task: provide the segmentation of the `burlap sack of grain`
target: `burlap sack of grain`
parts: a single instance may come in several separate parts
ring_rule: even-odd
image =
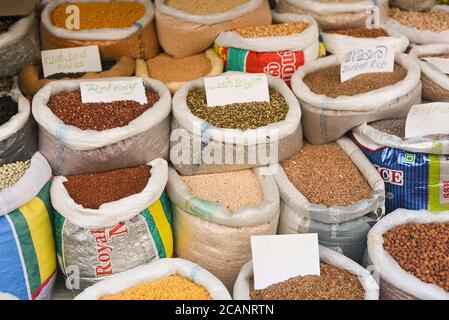
[[[170,160],[175,169],[182,175],[192,175],[217,172],[233,171],[272,164],[286,159],[297,152],[302,146],[301,111],[297,100],[284,81],[278,78],[268,76],[269,87],[275,89],[284,97],[289,109],[287,115],[284,120],[261,127],[244,131],[235,129],[219,128],[214,127],[204,120],[199,118],[192,114],[186,103],[186,98],[190,90],[204,87],[204,78],[188,82],[179,89],[173,98],[173,113],[172,130],[170,140]]]
[[[128,28],[111,28],[83,30],[71,30],[54,26],[51,17],[52,13],[57,6],[64,3],[89,2],[94,2],[91,0],[56,0],[50,2],[44,9],[41,16],[41,24],[40,28],[41,40],[41,45],[44,50],[94,45],[98,45],[102,60],[117,60],[122,57],[149,59],[155,56],[159,51],[159,47],[154,24],[154,7],[151,1],[141,0],[133,0],[143,4],[146,9],[145,15]],[[110,2],[115,0],[94,0],[97,2]]]
[[[39,59],[40,55],[39,37],[37,25],[34,12],[22,18],[12,25],[7,32],[0,34],[0,78],[16,75],[25,65],[34,63]]]
[[[30,102],[25,98],[17,88],[17,84],[14,84],[13,89],[8,93],[4,93],[1,95],[8,95],[12,97],[12,99],[18,103],[18,113],[10,118],[6,123],[0,125],[0,165],[17,161],[24,161],[30,159],[31,157],[38,149],[37,130],[36,125],[31,114]]]
[[[409,44],[409,40],[405,36],[390,28],[385,26],[380,27],[389,35],[375,38],[366,38],[344,35],[333,33],[323,32],[322,35],[326,49],[326,50],[332,54],[339,54],[343,55],[348,52],[357,48],[373,46],[380,42],[392,46],[396,52],[403,52],[407,49]]]
[[[416,61],[403,53],[396,53],[395,61],[408,71],[405,78],[393,85],[351,96],[341,96],[334,98],[312,92],[303,80],[306,75],[320,69],[341,63],[343,56],[334,55],[317,60],[296,71],[292,79],[292,89],[300,103],[302,111],[302,124],[305,136],[311,144],[321,144],[333,141],[344,135],[348,131],[360,124],[384,119],[405,118],[411,106],[421,102],[421,92],[420,69]]]
[[[383,1],[381,6],[382,10],[377,9],[373,1],[369,0],[361,0],[358,2],[345,3],[341,2],[322,2],[314,0],[279,0],[276,10],[281,13],[292,13],[311,16],[316,20],[320,29],[325,30],[336,30],[341,29],[363,27],[371,24],[373,19],[377,20],[377,22],[384,19],[384,15],[386,11],[384,8],[385,2]],[[379,12],[382,11],[382,19],[380,19]],[[373,16],[377,14],[377,18]]]
[[[272,21],[270,8],[267,0],[251,0],[224,13],[205,15],[193,15],[166,5],[164,0],[155,0],[156,12],[156,24],[159,41],[161,46],[165,52],[176,58],[180,58],[194,55],[204,51],[211,46],[220,32],[227,31],[242,27],[272,24]]]
[[[302,21],[309,25],[303,32],[285,36],[259,37],[249,38],[241,36],[238,32],[232,31],[222,32],[215,41],[214,48],[223,60],[227,71],[239,71],[253,73],[265,73],[283,79],[288,85],[295,70],[308,63],[317,59],[319,55],[319,36],[317,22],[312,17],[290,14],[285,14],[273,13],[273,20],[277,23],[288,23],[296,21]]]
[[[390,0],[390,5],[394,7],[397,7],[403,10],[414,11],[422,11],[431,9],[435,4],[435,0]]]
[[[414,46],[409,55],[416,57],[421,69],[421,79],[423,87],[423,100],[428,101],[445,102],[449,102],[449,75],[442,72],[435,66],[428,62],[421,59],[423,57],[444,54],[449,54],[449,44],[429,44],[431,45]]]
[[[36,94],[44,85],[55,80],[52,79],[40,78],[41,71],[42,69],[40,65],[26,65],[20,72],[18,76],[18,81],[20,89],[25,95],[32,96]],[[113,65],[111,69],[100,72],[87,72],[82,77],[76,78],[79,79],[107,78],[112,77],[124,77],[133,76],[135,65],[134,59],[127,57],[122,57]],[[70,77],[65,77],[59,80],[70,80]]]
[[[449,222],[449,212],[443,212],[436,214],[432,214],[426,211],[417,211],[402,209],[397,209],[382,219],[372,228],[368,234],[368,259],[374,269],[380,276],[380,299],[385,300],[449,300],[449,293],[442,288],[434,284],[426,283],[400,267],[400,265],[392,258],[388,252],[384,250],[383,243],[384,243],[383,234],[396,226],[411,223],[442,223]]]
[[[73,200],[64,185],[67,178],[63,176],[56,176],[53,180],[50,192],[52,204],[54,208],[53,219],[55,232],[58,262],[65,277],[69,279],[69,286],[72,291],[77,292],[111,275],[125,271],[160,258],[171,258],[173,254],[173,241],[171,208],[164,190],[167,182],[167,162],[162,159],[156,159],[145,164],[151,167],[151,176],[143,190],[139,193],[111,202],[102,204],[98,209],[85,208]]]
[[[254,235],[271,235],[276,234],[279,216],[279,195],[275,180],[267,171],[267,167],[254,169],[263,190],[264,200],[255,206],[249,206],[240,208],[233,213],[225,207],[217,203],[195,197],[190,194],[187,187],[174,169],[169,168],[169,177],[167,187],[167,191],[173,205],[173,215],[175,243],[175,255],[194,262],[205,268],[220,279],[230,291],[231,290],[241,267],[251,258],[250,238]],[[232,192],[234,191],[223,189],[223,192]]]
[[[403,25],[398,21],[390,17],[386,20],[385,25],[395,30],[404,35],[408,38],[411,43],[422,44],[426,44],[449,43],[449,30],[439,31],[441,32],[436,32],[429,30],[424,30],[409,26]],[[441,10],[449,12],[449,6],[445,5],[436,5],[430,10]]]
[[[360,265],[348,258],[334,251],[320,245],[319,249],[320,261],[337,267],[345,270],[352,274],[357,275],[361,284],[365,290],[365,300],[379,300],[379,291],[378,286],[375,280],[368,271]],[[233,289],[233,300],[250,300],[250,283],[253,278],[253,270],[252,259],[241,268],[241,269]]]
[[[112,276],[86,289],[75,298],[75,300],[98,300],[103,297],[117,294],[123,291],[142,284],[174,275],[179,275],[187,278],[193,282],[205,288],[213,300],[231,300],[231,296],[228,291],[219,279],[202,267],[196,264],[186,260],[178,258],[163,259],[146,264]]]
[[[64,124],[51,110],[47,105],[51,96],[64,91],[79,90],[81,80],[64,80],[51,82],[43,87],[33,98],[33,115],[39,126],[39,150],[48,160],[55,175],[68,175],[95,172],[99,172],[140,165],[157,158],[167,159],[169,150],[168,143],[170,131],[171,94],[165,85],[159,81],[148,78],[142,78],[145,87],[153,89],[158,92],[160,98],[154,105],[137,118],[124,127],[114,128],[101,131],[89,130],[83,130],[77,127]],[[125,78],[106,78],[110,80],[117,80]]]
[[[281,165],[277,164],[271,166],[270,168],[278,185],[281,197],[281,211],[278,230],[278,234],[313,233],[317,233],[320,244],[345,255],[361,264],[366,245],[366,239],[369,229],[385,214],[385,189],[383,180],[375,168],[371,164],[368,159],[350,139],[345,136],[335,141],[351,159],[363,175],[373,191],[371,197],[343,207],[339,206],[327,207],[323,205],[310,203],[306,197],[298,190],[288,178]]]

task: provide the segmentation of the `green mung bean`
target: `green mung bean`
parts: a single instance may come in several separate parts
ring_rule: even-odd
[[[0,191],[6,188],[10,187],[16,183],[21,179],[25,172],[30,166],[30,160],[25,161],[18,161],[14,163],[5,164],[0,167]]]

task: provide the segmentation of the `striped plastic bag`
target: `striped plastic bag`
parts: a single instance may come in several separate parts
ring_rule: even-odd
[[[151,176],[146,186],[142,192],[113,202],[103,204],[97,209],[84,208],[71,198],[63,184],[67,180],[62,175],[54,178],[51,189],[51,198],[55,209],[54,218],[58,262],[66,278],[66,286],[76,293],[111,275],[122,272],[155,260],[173,256],[173,244],[171,210],[168,200],[164,191],[167,181],[168,171],[167,162],[160,158],[147,163],[151,168]]]
[[[51,169],[45,158],[38,151],[31,159],[31,165],[22,178],[13,186],[0,191],[0,291],[24,300],[33,299],[49,299],[52,293],[56,276],[56,257],[53,232],[50,215],[52,211],[49,192],[50,186]]]

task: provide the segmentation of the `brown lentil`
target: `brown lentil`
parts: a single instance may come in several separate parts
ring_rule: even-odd
[[[165,83],[187,81],[200,78],[209,74],[212,67],[211,62],[204,53],[202,53],[192,56],[184,58],[174,58],[164,53],[163,53],[147,61],[148,71],[151,78],[157,79]]]
[[[281,94],[274,90],[270,89],[270,102],[259,102],[237,103],[213,107],[208,107],[206,97],[205,90],[201,89],[197,89],[188,93],[187,98],[187,105],[192,113],[196,116],[207,121],[214,126],[220,128],[228,128],[244,130],[252,129],[256,128],[284,120],[288,112],[288,106]]]
[[[390,8],[390,12],[389,15],[403,25],[410,27],[415,28],[422,30],[429,30],[435,32],[440,32],[449,29],[449,13],[442,10],[434,9],[427,11],[410,11],[402,10],[398,8]]]
[[[12,88],[13,83],[13,79],[10,77],[6,78],[0,78],[0,92],[9,92]]]
[[[355,37],[364,38],[374,38],[388,36],[384,29],[380,28],[372,28],[362,27],[364,28],[345,29],[339,30],[327,31],[328,33],[337,34]]]
[[[405,131],[406,119],[388,119],[386,120],[382,120],[369,123],[369,127],[370,126],[379,131],[399,137],[402,139],[405,139]],[[427,138],[438,139],[449,139],[449,135],[428,135]]]
[[[248,169],[246,170],[190,176],[181,176],[181,178],[187,186],[191,194],[196,197],[218,203],[224,206],[233,212],[242,207],[255,205],[263,201],[264,197],[262,189],[258,179],[253,170]]]
[[[67,125],[72,125],[84,130],[92,130],[101,131],[118,127],[122,127],[127,125],[133,120],[141,115],[155,104],[159,99],[158,93],[152,89],[147,89],[146,92],[148,103],[142,105],[135,101],[116,101],[108,103],[82,103],[81,98],[81,94],[79,90],[62,92],[51,97],[47,105],[58,118]]]
[[[234,31],[240,34],[243,38],[262,37],[287,36],[289,35],[301,33],[309,27],[308,23],[301,21],[297,21],[289,23],[258,26],[252,26],[241,28],[235,29]]]
[[[334,98],[341,96],[351,96],[368,92],[394,84],[404,79],[408,71],[398,64],[394,64],[394,72],[370,73],[362,74],[341,83],[340,74],[340,65],[335,65],[321,69],[306,75],[303,80],[305,84],[309,87],[312,92]]]
[[[127,168],[98,173],[93,173],[77,175],[67,176],[64,185],[71,198],[78,204],[82,205],[84,208],[97,209],[103,204],[119,200],[126,197],[142,192],[150,178],[150,167],[146,165],[142,165],[137,167]]]
[[[410,223],[397,226],[389,230],[383,235],[384,241],[384,248],[403,269],[417,277],[424,282],[435,284],[449,292],[449,222],[444,223]]]
[[[0,125],[2,125],[10,120],[11,118],[12,117],[18,113],[18,103],[12,99],[12,97],[7,95],[3,95],[5,96],[0,97]]]
[[[5,164],[0,166],[0,192],[4,189],[12,186],[18,182],[22,178],[25,173],[25,171],[29,168],[31,164],[30,160],[25,161],[18,161],[13,163]]]
[[[226,12],[236,7],[248,2],[250,0],[225,0],[227,1],[219,0],[167,0],[165,4],[176,9],[187,12],[194,15],[204,15],[220,13]]]
[[[297,189],[313,204],[321,204],[328,207],[335,206],[346,206],[354,203],[360,200],[369,198],[372,194],[372,189],[357,167],[346,153],[335,143],[319,145],[304,144],[304,148],[288,159],[280,163],[288,178]]]
[[[212,300],[211,296],[207,290],[202,286],[195,283],[185,277],[177,275],[173,275],[154,281],[144,283],[125,290],[116,294],[100,298],[99,300]]]
[[[129,28],[138,20],[144,16],[145,12],[145,7],[140,3],[130,1],[128,2],[123,1],[105,2],[94,2],[82,3],[78,2],[72,3],[65,3],[57,6],[51,14],[52,23],[57,27],[66,28],[66,20],[70,14],[65,13],[68,5],[76,5],[80,11],[80,30],[107,28]]]
[[[365,295],[364,289],[357,276],[352,274],[347,271],[326,263],[320,263],[320,275],[311,275],[294,277],[287,280],[270,286],[264,289],[258,290],[254,290],[254,279],[250,283],[250,299],[253,300],[363,300]]]
[[[21,17],[17,16],[2,16],[4,17],[0,17],[0,34],[7,32],[11,26],[15,24]]]

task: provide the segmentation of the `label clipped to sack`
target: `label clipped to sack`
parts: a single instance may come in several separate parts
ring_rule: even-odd
[[[41,56],[43,72],[45,78],[54,74],[61,73],[99,72],[103,71],[100,58],[99,49],[97,45],[92,46],[78,47],[61,49],[47,50],[41,51]]]
[[[220,106],[235,103],[256,102],[270,102],[269,94],[268,81],[266,74],[262,73],[240,73],[238,74],[234,74],[210,77],[205,77],[204,82],[206,93],[207,105],[210,107]]]
[[[357,48],[346,53],[341,64],[340,73],[341,82],[346,81],[356,76],[367,73],[392,72],[394,69],[394,61],[395,53],[393,48],[388,44],[378,44],[361,48]]]
[[[121,79],[100,80],[84,81],[80,82],[80,87],[82,102],[85,103],[97,103],[102,102],[109,103],[107,102],[130,100],[135,101],[141,104],[145,104],[148,103],[142,78],[132,77],[131,78]]]
[[[449,103],[445,102],[435,102],[433,103],[420,104],[412,106],[407,116],[405,130],[405,138],[423,137],[433,135],[449,135]]]
[[[424,60],[430,63],[440,70],[441,72],[449,75],[449,55],[448,58],[434,57],[430,57],[422,58],[422,60]]]
[[[296,276],[313,275],[320,275],[320,263],[319,254],[318,235],[315,233],[311,234],[266,235],[260,236],[251,236],[251,242],[252,256],[255,290],[263,289],[269,286],[289,279]]]

